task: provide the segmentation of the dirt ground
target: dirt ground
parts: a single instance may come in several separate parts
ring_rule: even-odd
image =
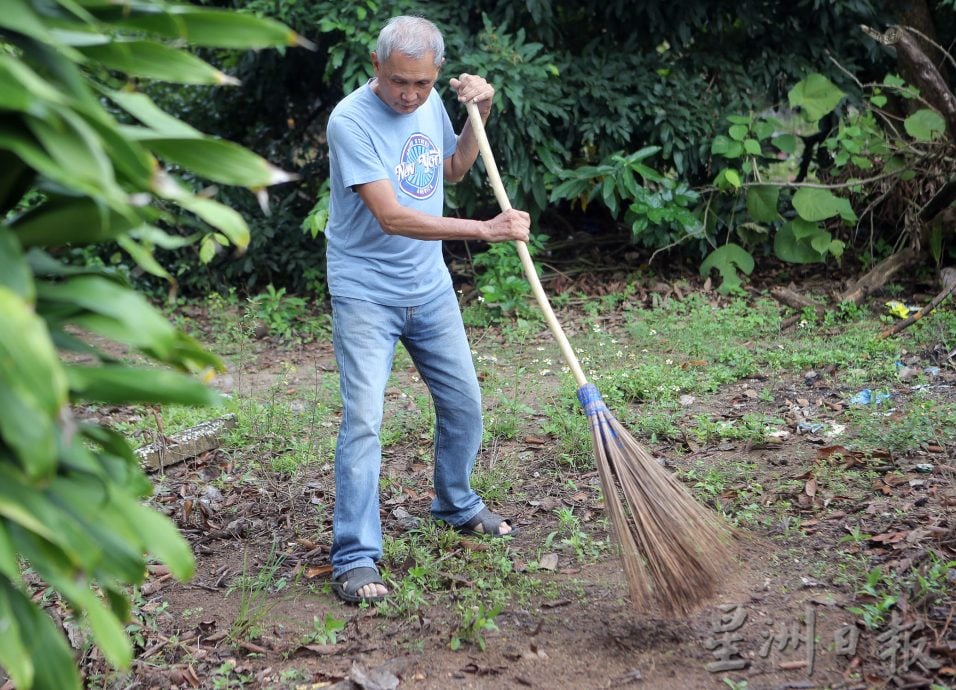
[[[499,613],[496,630],[485,633],[486,649],[467,644],[454,652],[448,644],[457,622],[447,602],[426,607],[413,617],[388,618],[375,610],[344,606],[328,590],[328,548],[331,542],[332,473],[328,464],[311,464],[294,475],[248,474],[228,447],[209,452],[157,475],[156,504],[179,524],[195,549],[198,573],[190,583],[175,583],[161,567],[154,569],[138,600],[137,659],[131,674],[109,675],[94,650],[84,660],[93,687],[124,688],[527,688],[743,688],[754,689],[817,688],[952,687],[956,674],[956,637],[952,594],[927,611],[902,601],[889,633],[868,631],[847,608],[859,600],[826,564],[838,544],[892,568],[921,563],[927,548],[956,559],[954,448],[923,445],[902,457],[861,459],[842,448],[840,462],[878,462],[873,494],[860,501],[815,485],[809,469],[833,456],[834,444],[812,432],[800,433],[795,423],[786,437],[756,447],[743,441],[685,448],[678,455],[666,446],[652,449],[678,469],[697,463],[751,462],[770,502],[781,475],[807,479],[798,495],[788,496],[800,520],[741,531],[735,567],[727,572],[716,597],[683,621],[632,610],[619,560],[613,554],[583,565],[559,551],[557,563],[536,575],[555,586]],[[522,458],[514,492],[493,506],[522,528],[508,548],[516,568],[536,558],[555,525],[555,507],[571,507],[591,533],[599,534],[603,508],[594,471],[575,474],[571,483],[553,481],[554,451],[546,440],[529,433],[493,449],[498,456]],[[334,376],[334,359],[328,342],[284,348],[265,338],[257,341],[243,384],[267,390],[284,371],[283,396],[305,400],[319,376]],[[774,400],[757,399],[755,379],[735,382],[699,404],[731,416],[762,409],[783,414],[792,401],[812,395],[835,401],[851,395],[797,375],[770,381]],[[404,527],[394,518],[396,506],[414,516],[428,516],[430,470],[418,460],[428,441],[414,438],[389,450],[383,461],[383,476],[401,475],[412,488],[382,506],[385,532],[400,535]],[[274,563],[285,587],[252,604],[264,611],[255,638],[229,641],[230,626],[250,604],[235,587],[236,578]],[[334,644],[303,644],[304,635],[328,615],[346,622]],[[876,538],[846,545],[850,523],[864,523]],[[951,361],[941,366],[939,385],[952,388],[956,374]],[[411,368],[398,370],[398,391],[415,386]],[[220,380],[223,389],[235,385],[236,371]],[[464,542],[460,548],[482,548],[480,542]],[[451,582],[450,588],[474,586],[469,582]],[[928,474],[917,469],[922,463],[934,466]]]

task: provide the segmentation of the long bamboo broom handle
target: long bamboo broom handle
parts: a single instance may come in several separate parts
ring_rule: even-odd
[[[560,349],[579,387],[586,385],[588,381],[564,331],[557,319],[547,296],[544,291],[525,242],[514,241],[525,273],[537,302],[542,311],[548,326]],[[510,210],[512,206],[505,190],[476,103],[466,102],[466,108],[473,133],[478,143],[480,153],[484,163],[489,180],[502,212]]]

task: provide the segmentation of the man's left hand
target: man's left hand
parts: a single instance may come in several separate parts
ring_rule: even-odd
[[[457,78],[450,79],[450,86],[457,92],[459,102],[473,102],[477,104],[479,112],[484,120],[490,112],[495,90],[484,78],[480,76],[463,73]]]

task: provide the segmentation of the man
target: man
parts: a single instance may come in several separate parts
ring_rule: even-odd
[[[327,127],[331,167],[331,193],[327,240],[328,282],[332,296],[334,349],[340,374],[343,414],[336,450],[336,491],[331,558],[334,592],[346,602],[378,602],[388,594],[375,565],[383,553],[378,497],[384,393],[397,341],[402,341],[432,395],[436,412],[433,516],[464,533],[512,534],[510,522],[490,512],[468,482],[482,438],[480,391],[455,294],[442,253],[441,240],[527,241],[530,221],[526,212],[510,211],[485,221],[443,217],[443,183],[461,181],[478,156],[478,145],[468,123],[457,137],[435,87],[444,58],[443,36],[434,24],[422,18],[404,16],[391,19],[381,32],[371,58],[375,77],[342,100],[333,111]],[[461,102],[475,101],[484,122],[491,111],[494,89],[481,77],[464,74],[449,81]]]

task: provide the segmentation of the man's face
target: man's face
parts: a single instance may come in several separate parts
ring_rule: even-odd
[[[396,52],[392,53],[386,61],[380,61],[376,53],[372,52],[371,57],[376,79],[374,90],[381,100],[400,114],[409,114],[425,103],[438,77],[439,69],[434,65],[433,54],[417,59]]]

